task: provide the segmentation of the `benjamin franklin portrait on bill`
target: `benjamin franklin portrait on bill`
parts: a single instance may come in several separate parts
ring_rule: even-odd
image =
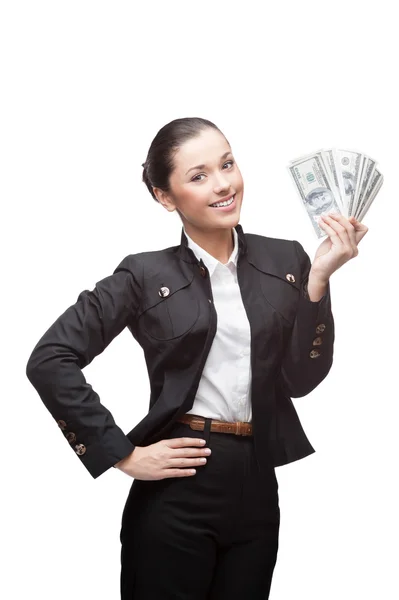
[[[311,216],[318,216],[324,213],[332,211],[336,212],[337,208],[334,197],[331,191],[327,188],[322,187],[318,187],[309,192],[305,198],[305,204],[310,215]]]

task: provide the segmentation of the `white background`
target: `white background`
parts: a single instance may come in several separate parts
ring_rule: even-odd
[[[323,147],[339,146],[362,151],[377,159],[386,181],[364,222],[370,227],[357,256],[330,278],[336,326],[335,361],[329,376],[309,395],[294,402],[316,454],[278,469],[281,514],[280,547],[271,590],[271,600],[398,599],[399,587],[395,572],[398,562],[398,463],[397,320],[398,252],[397,142],[399,137],[397,71],[398,37],[394,3],[337,2],[205,2],[49,1],[1,2],[0,24],[1,64],[1,143],[2,399],[2,567],[1,596],[10,600],[39,596],[43,599],[70,600],[71,596],[109,600],[119,598],[119,530],[122,511],[132,479],[113,468],[94,481],[71,449],[25,375],[26,362],[36,342],[55,319],[87,289],[112,272],[126,254],[162,248],[180,243],[181,221],[153,201],[140,177],[150,142],[161,126],[178,117],[200,116],[218,124],[230,142],[246,184],[240,222],[246,232],[299,240],[312,258],[319,244],[285,168],[290,159]],[[125,433],[148,412],[149,384],[143,353],[126,329],[83,372]]]

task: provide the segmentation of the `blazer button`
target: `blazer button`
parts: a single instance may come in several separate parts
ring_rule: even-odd
[[[79,445],[75,445],[75,451],[78,455],[82,455],[86,452],[86,448],[84,444],[77,444]]]
[[[206,277],[206,269],[202,266],[200,266],[200,272],[202,276],[202,277]]]
[[[322,343],[322,338],[320,337],[318,337],[313,340],[313,345],[316,346],[321,345]]]
[[[319,357],[321,353],[317,350],[312,350],[309,355],[312,359],[315,358]]]
[[[68,432],[66,435],[66,440],[67,438],[68,442],[72,444],[73,443],[76,441],[76,437],[75,433],[71,432]]]
[[[63,420],[58,420],[57,423],[59,427],[63,430],[66,428],[66,422]]]
[[[287,275],[286,273],[286,278],[289,282],[294,283],[295,281],[295,276],[289,273]]]
[[[161,287],[158,293],[161,297],[165,297],[169,295],[170,293],[170,291],[168,287]]]
[[[322,323],[320,324],[316,327],[316,332],[317,334],[322,333],[324,332],[326,328],[325,324]]]

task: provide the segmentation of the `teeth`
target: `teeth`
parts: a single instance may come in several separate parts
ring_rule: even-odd
[[[234,196],[229,200],[224,202],[212,204],[211,206],[213,207],[226,206],[230,205],[233,201],[234,200]]]

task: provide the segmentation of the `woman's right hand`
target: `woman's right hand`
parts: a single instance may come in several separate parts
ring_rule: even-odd
[[[196,471],[194,467],[205,465],[207,461],[202,459],[211,453],[210,448],[204,448],[203,439],[199,438],[182,437],[162,440],[156,443],[144,447],[136,446],[132,453],[114,465],[114,466],[135,479],[144,480],[158,480],[166,478],[179,477],[183,477],[195,475]]]

